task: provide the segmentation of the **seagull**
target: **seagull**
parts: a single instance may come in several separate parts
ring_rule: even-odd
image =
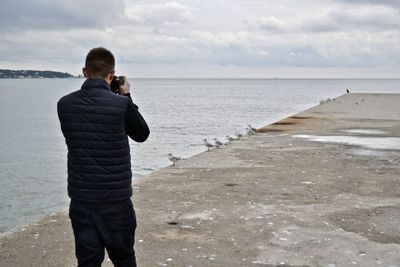
[[[215,146],[214,145],[208,142],[207,139],[203,139],[204,144],[207,148],[208,150],[207,151],[211,150],[209,149]]]
[[[218,149],[219,147],[224,145],[225,144],[221,142],[216,138],[214,138],[215,144],[215,145]]]
[[[349,89],[346,89],[346,92],[349,93],[350,93]]]
[[[256,133],[252,130],[250,129],[252,128],[246,128],[247,134],[248,135],[252,135]]]
[[[175,163],[180,160],[184,160],[184,158],[174,156],[170,153],[167,155],[169,160],[173,163],[172,166],[175,166]]]
[[[235,135],[239,140],[243,135],[239,133],[236,133]]]
[[[239,139],[240,138],[234,137],[232,137],[228,135],[226,135],[226,137],[229,143],[231,143],[231,142]]]
[[[257,131],[257,129],[253,127],[249,124],[248,127],[250,130],[256,133]]]

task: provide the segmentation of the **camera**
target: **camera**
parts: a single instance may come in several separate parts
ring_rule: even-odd
[[[125,77],[123,76],[114,76],[111,82],[110,87],[111,89],[114,93],[119,94],[120,86],[123,86],[125,82]]]

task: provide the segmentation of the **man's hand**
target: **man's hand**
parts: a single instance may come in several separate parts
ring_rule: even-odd
[[[124,85],[121,85],[119,90],[119,94],[124,95],[130,93],[130,88],[131,86],[126,76],[124,76]]]

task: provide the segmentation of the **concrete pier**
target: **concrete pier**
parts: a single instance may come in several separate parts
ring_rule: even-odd
[[[347,94],[325,103],[260,129],[258,133],[244,138],[224,147],[205,152],[153,173],[134,184],[134,202],[138,218],[137,236],[135,245],[139,266],[230,266],[400,266],[400,94]],[[0,238],[0,266],[75,266],[74,241],[67,213],[63,211],[48,216],[39,222],[17,230]],[[113,266],[106,258],[103,266]]]

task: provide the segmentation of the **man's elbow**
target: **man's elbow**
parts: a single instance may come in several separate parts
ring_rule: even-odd
[[[136,138],[131,138],[135,141],[140,143],[145,142],[148,138],[150,134],[150,133],[149,129],[147,129],[143,131],[140,135],[136,136],[134,137]]]

